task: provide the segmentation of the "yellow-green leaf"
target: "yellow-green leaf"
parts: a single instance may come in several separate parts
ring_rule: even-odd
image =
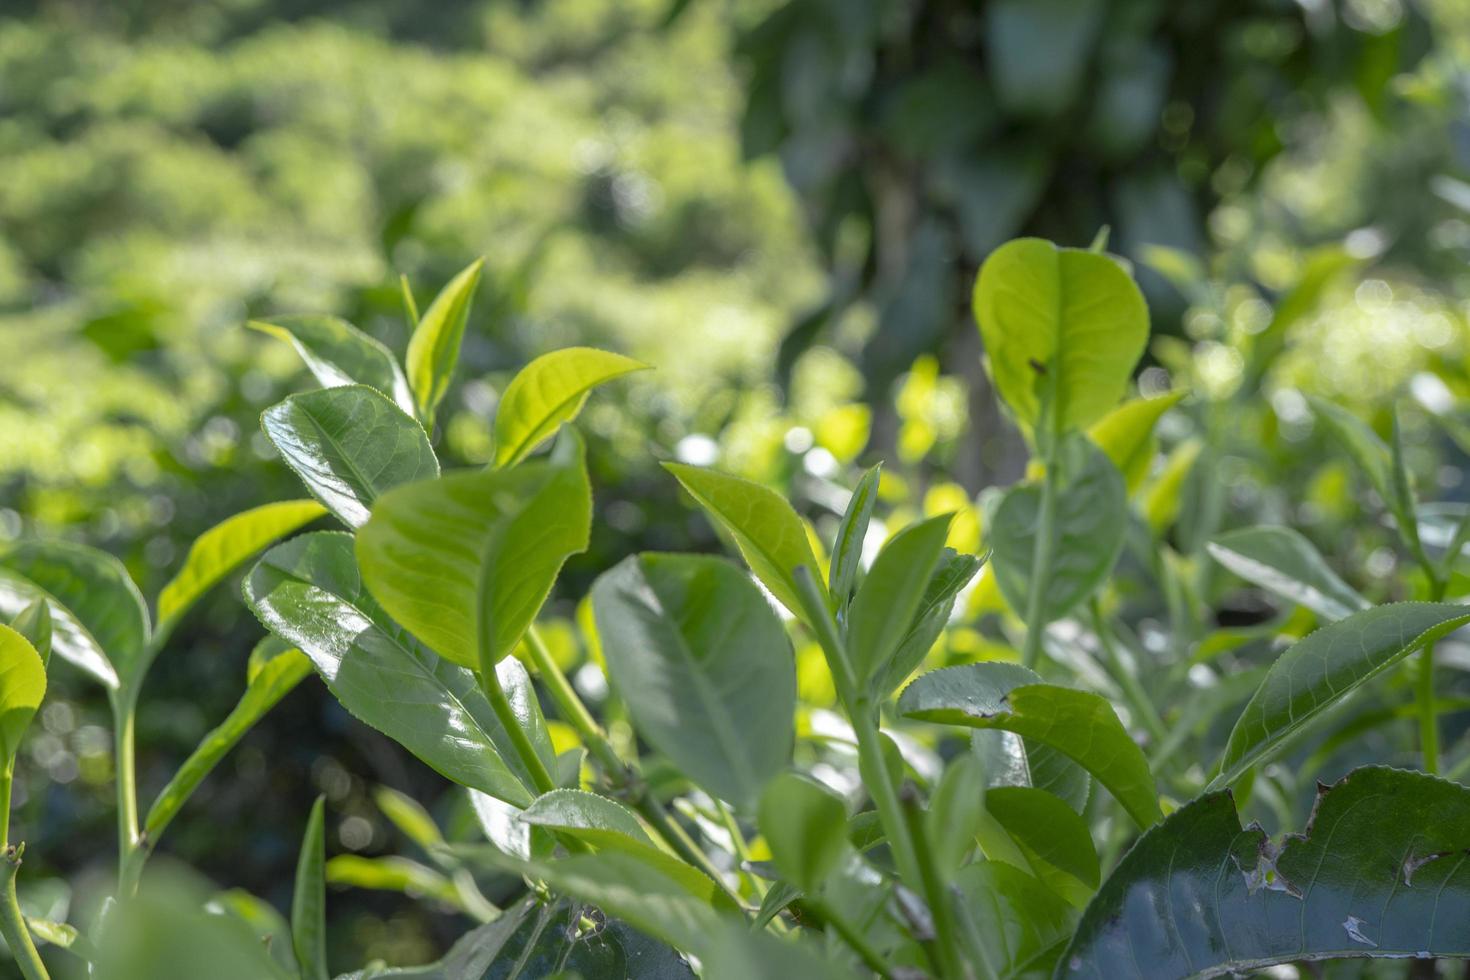
[[[447,390],[457,362],[472,300],[483,271],[483,259],[478,259],[452,279],[441,291],[419,320],[406,351],[406,364],[408,380],[414,396],[418,416],[427,428],[431,428],[435,411]]]
[[[514,377],[506,388],[497,408],[494,423],[495,447],[494,464],[499,467],[515,465],[579,413],[592,389],[619,376],[646,369],[650,366],[619,354],[585,347],[573,347],[549,353],[533,360]]]
[[[0,750],[7,772],[12,766],[23,736],[44,696],[46,685],[45,668],[38,653],[24,637],[8,626],[0,625]]]
[[[1185,391],[1179,390],[1155,397],[1132,399],[1116,407],[1088,429],[1088,436],[1113,462],[1124,475],[1127,491],[1130,496],[1139,489],[1147,475],[1156,447],[1153,433],[1158,420],[1184,397]]]

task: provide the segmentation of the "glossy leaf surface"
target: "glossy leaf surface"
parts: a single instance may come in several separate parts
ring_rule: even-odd
[[[120,686],[117,672],[100,645],[78,618],[57,599],[23,576],[0,565],[0,614],[13,619],[38,600],[46,603],[52,630],[52,652],[90,676],[110,691]]]
[[[877,672],[884,671],[909,631],[931,579],[941,560],[953,515],[947,514],[914,524],[895,535],[877,556],[852,601],[847,622],[848,640],[847,645],[857,682],[864,685]]]
[[[493,428],[495,441],[494,464],[499,467],[513,466],[523,460],[540,444],[554,435],[561,426],[579,414],[589,394],[595,387],[632,372],[648,369],[648,365],[618,354],[586,347],[573,347],[554,351],[532,360],[508,384],[497,406]]]
[[[294,347],[316,379],[325,388],[359,384],[369,386],[386,396],[407,413],[414,412],[414,404],[407,380],[395,357],[382,343],[363,333],[346,320],[333,316],[308,314],[281,316],[247,322],[247,326],[289,343]]]
[[[408,381],[414,397],[418,417],[428,427],[432,427],[435,410],[447,391],[457,363],[472,301],[483,271],[483,260],[476,260],[447,283],[419,319],[406,350],[405,364]]]
[[[24,735],[41,703],[46,689],[45,667],[39,655],[27,639],[8,626],[0,625],[0,761],[6,772],[10,772]]]
[[[1233,531],[1216,537],[1205,545],[1211,556],[1224,567],[1245,580],[1289,601],[1305,607],[1327,620],[1339,620],[1368,607],[1370,603],[1335,573],[1312,544],[1298,532],[1286,527],[1261,526]]]

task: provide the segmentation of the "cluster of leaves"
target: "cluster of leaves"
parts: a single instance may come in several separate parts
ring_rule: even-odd
[[[458,274],[413,324],[404,361],[342,319],[280,316],[257,326],[291,342],[323,388],[290,397],[264,413],[262,428],[314,499],[268,504],[233,518],[201,539],[155,605],[157,623],[115,559],[77,546],[28,541],[3,558],[0,699],[7,791],[18,744],[43,695],[50,653],[107,687],[117,721],[120,866],[115,897],[90,931],[21,916],[13,888],[25,845],[7,846],[0,926],[29,979],[48,975],[31,937],[69,948],[106,976],[184,976],[208,963],[212,975],[328,978],[325,879],[431,895],[479,921],[436,965],[363,967],[350,978],[549,976],[745,978],[778,975],[970,978],[1211,975],[1294,961],[1355,957],[1468,957],[1470,789],[1441,778],[1435,648],[1470,618],[1450,596],[1470,521],[1417,501],[1397,426],[1388,444],[1344,409],[1321,402],[1316,413],[1382,501],[1431,601],[1373,604],[1335,574],[1299,533],[1265,525],[1216,534],[1204,546],[1213,563],[1320,622],[1260,669],[1201,686],[1195,669],[1235,649],[1218,633],[1160,663],[1163,678],[1146,685],[1138,650],[1110,612],[1119,600],[1122,556],[1143,551],[1157,574],[1185,562],[1169,539],[1180,481],[1201,452],[1185,444],[1153,475],[1157,425],[1186,393],[1123,400],[1148,335],[1148,309],[1123,263],[1105,253],[1023,238],[995,250],[976,281],[973,304],[994,385],[1034,453],[1030,476],[986,497],[989,560],[950,548],[953,514],[918,520],[868,550],[883,474],[874,466],[856,484],[829,547],[774,490],[712,469],[669,462],[664,467],[737,549],[750,573],[715,555],[635,553],[600,574],[578,618],[638,737],[619,747],[559,665],[536,623],[567,559],[587,547],[594,511],[584,443],[572,423],[595,388],[645,366],[609,351],[573,347],[532,360],[508,386],[496,412],[491,463],[443,474],[429,433],[457,358],[480,265]],[[141,874],[160,833],[238,737],[312,669],[346,708],[470,794],[486,844],[451,843],[414,800],[384,792],[379,804],[435,863],[326,857],[323,803],[308,817],[289,924],[245,897],[202,899],[186,885]],[[139,687],[150,662],[194,600],[264,548],[245,576],[244,599],[271,634],[256,650],[241,704],[181,768],[140,824],[129,763]],[[1423,772],[1367,765],[1320,790],[1304,833],[1278,841],[1241,822],[1235,799],[1355,692],[1417,654],[1415,698]],[[936,642],[957,617],[989,608],[1022,637],[1019,649],[927,670]],[[839,710],[818,716],[800,710],[793,640],[817,646]],[[541,697],[573,738],[557,746]],[[348,530],[295,531],[328,514]],[[1204,730],[1234,715],[1221,749]]]

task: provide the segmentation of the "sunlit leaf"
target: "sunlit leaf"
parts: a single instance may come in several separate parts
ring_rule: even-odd
[[[839,526],[833,546],[829,574],[829,595],[842,608],[850,600],[861,564],[864,543],[876,501],[881,468],[879,463],[866,471],[853,491]]]
[[[498,467],[512,466],[520,462],[564,424],[577,416],[593,388],[623,375],[648,368],[645,364],[618,354],[585,347],[572,347],[551,352],[530,362],[509,382],[497,406],[494,423],[495,450],[494,463]]]
[[[1304,606],[1328,620],[1339,620],[1368,607],[1370,603],[1334,573],[1311,542],[1291,528],[1263,526],[1236,530],[1216,537],[1205,545],[1211,556],[1224,567],[1244,579],[1291,602]]]
[[[406,378],[395,357],[384,345],[341,318],[324,315],[289,315],[249,321],[247,326],[287,342],[294,347],[316,379],[324,388],[358,384],[372,387],[389,398],[404,411],[411,414],[415,406]]]
[[[292,945],[303,980],[327,980],[325,903],[324,798],[318,797],[311,810],[298,859],[291,911]]]
[[[8,626],[0,625],[0,756],[7,773],[11,771],[23,737],[43,699],[46,688],[45,667],[35,649],[26,638]]]
[[[1124,476],[1127,492],[1130,496],[1141,487],[1155,455],[1157,443],[1153,436],[1158,420],[1185,396],[1186,391],[1180,390],[1153,397],[1132,399],[1119,405],[1088,428],[1087,435],[1108,457]]]
[[[478,259],[453,278],[441,291],[419,319],[408,345],[405,358],[407,376],[417,407],[417,415],[427,428],[432,428],[435,410],[447,391],[457,363],[471,304],[483,272],[483,259]]]
[[[932,576],[940,562],[953,514],[947,514],[917,523],[898,533],[877,556],[852,601],[847,621],[849,653],[858,684],[866,684],[875,673],[885,669],[909,631]]]

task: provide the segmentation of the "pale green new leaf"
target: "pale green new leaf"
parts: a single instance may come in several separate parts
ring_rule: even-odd
[[[1121,404],[1088,428],[1087,435],[1108,457],[1124,476],[1129,497],[1138,490],[1147,476],[1156,450],[1154,430],[1160,418],[1183,398],[1187,391],[1180,390],[1153,397],[1132,399]]]
[[[1013,240],[992,252],[983,264],[973,293],[974,311],[986,350],[988,367],[1000,396],[1025,428],[1034,429],[1042,418],[1042,390],[1054,390],[1056,402],[1051,408],[1054,430],[1058,434],[1085,428],[1108,412],[1124,395],[1132,371],[1143,352],[1149,329],[1148,313],[1142,294],[1123,267],[1114,258],[1084,250],[1061,249],[1039,238]]]
[[[405,359],[408,381],[414,396],[418,417],[427,428],[432,428],[435,411],[448,388],[456,366],[472,301],[483,271],[483,259],[477,259],[453,278],[441,291],[419,319],[408,345]]]
[[[881,472],[881,463],[867,470],[854,489],[841,522],[833,545],[829,575],[829,594],[840,610],[849,601],[861,562],[864,543],[876,501]]]
[[[498,404],[494,422],[495,451],[493,464],[498,467],[513,466],[523,460],[540,444],[554,435],[561,426],[577,416],[593,388],[628,373],[648,369],[648,365],[618,354],[587,347],[574,347],[559,350],[540,356],[525,366],[508,384]]]
[[[750,568],[772,594],[792,613],[799,615],[802,608],[794,576],[795,568],[804,567],[814,576],[814,582],[826,601],[825,590],[816,578],[819,567],[804,526],[800,518],[785,499],[771,489],[747,480],[703,468],[674,463],[663,463],[666,468],[710,515],[729,531]]]
[[[754,803],[763,785],[789,763],[794,739],[796,680],[790,641],[774,610],[745,574],[723,560],[706,556],[647,554],[630,557],[599,578],[591,589],[595,618],[611,681],[626,703],[639,734],[691,778],[717,796],[743,807]]]
[[[1236,723],[1211,789],[1233,784],[1253,766],[1270,758],[1291,737],[1358,687],[1432,641],[1470,622],[1470,606],[1445,603],[1402,602],[1370,608],[1314,631],[1279,656]]]
[[[1245,580],[1296,604],[1303,606],[1327,620],[1339,620],[1368,607],[1370,603],[1334,573],[1311,542],[1294,530],[1284,527],[1261,526],[1236,530],[1218,536],[1205,545],[1209,554],[1224,567]]]
[[[984,662],[932,671],[919,677],[903,691],[898,703],[899,713],[907,717],[939,723],[1003,729],[1052,746],[1078,763],[1104,785],[1142,828],[1150,825],[1161,817],[1157,790],[1146,759],[1121,724],[1108,701],[1093,693],[1043,684],[1035,673],[1012,663]]]
[[[23,737],[43,699],[46,687],[45,667],[35,649],[26,638],[8,626],[0,625],[0,751],[5,771],[10,772]]]
[[[847,620],[847,645],[857,683],[864,686],[874,674],[885,669],[910,629],[933,574],[940,563],[953,514],[946,514],[914,524],[895,535],[877,556],[852,601]]]
[[[356,549],[365,584],[390,615],[441,655],[464,666],[479,667],[482,645],[494,663],[511,652],[545,601],[566,558],[586,549],[590,535],[591,497],[579,443],[573,440],[570,453],[510,470],[467,471],[404,486],[384,495],[358,534]]]
[[[247,326],[290,343],[296,350],[319,383],[327,388],[356,384],[372,387],[389,398],[407,413],[414,413],[414,403],[407,380],[394,355],[379,341],[363,333],[346,320],[333,316],[308,314],[281,316],[247,322]]]
[[[431,898],[456,907],[460,906],[459,894],[454,884],[436,869],[404,857],[393,855],[378,857],[369,857],[357,854],[340,854],[325,863],[325,880],[331,884],[373,890],[391,891]]]
[[[53,631],[50,609],[50,604],[46,598],[39,596],[12,618],[11,627],[29,641],[36,650],[44,665],[49,663]]]
[[[271,503],[236,514],[203,533],[192,545],[181,569],[158,595],[158,633],[167,635],[188,608],[223,578],[261,550],[325,513],[325,509],[316,501],[295,500]]]
[[[374,802],[390,822],[424,850],[428,852],[445,843],[442,833],[431,815],[417,800],[388,786],[377,786],[373,792]]]
[[[292,945],[303,980],[329,980],[326,960],[324,798],[319,796],[312,808],[303,839],[297,865],[291,913]]]
[[[320,390],[293,396],[265,411],[261,425],[287,465],[300,477],[308,490],[350,528],[361,527],[378,497],[394,486],[439,475],[438,463],[423,427],[373,388],[353,385]]]

